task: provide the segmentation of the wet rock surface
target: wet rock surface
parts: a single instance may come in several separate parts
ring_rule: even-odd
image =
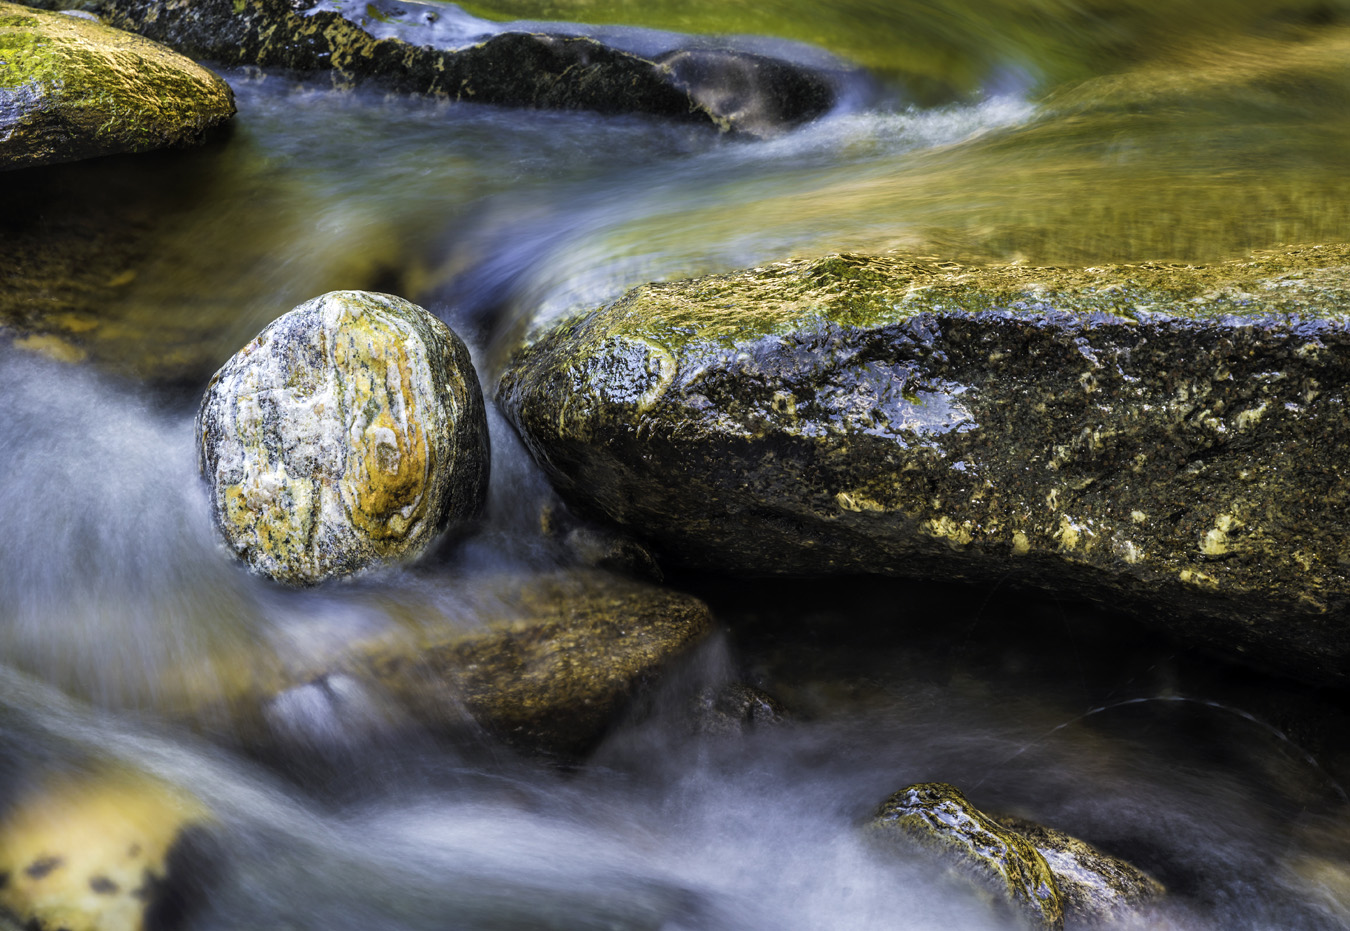
[[[78,17],[0,2],[0,171],[76,160],[122,152],[142,152],[165,147],[200,143],[211,130],[230,118],[236,110],[230,88],[215,74],[154,41]]]
[[[998,824],[1020,835],[1035,847],[1050,867],[1063,900],[1066,929],[1103,927],[1131,917],[1140,907],[1162,896],[1165,891],[1162,885],[1132,864],[1103,852],[1081,840],[1054,829],[1018,817],[1000,816],[995,819]]]
[[[395,733],[409,724],[450,738],[485,731],[526,752],[573,758],[591,749],[629,702],[661,676],[665,668],[711,633],[711,616],[703,602],[686,595],[589,569],[538,575],[516,573],[446,583],[442,591],[473,588],[473,598],[462,602],[431,592],[409,604],[405,625],[317,648],[278,652],[260,644],[216,660],[211,669],[178,670],[159,687],[164,713],[213,729],[247,745],[332,749],[331,740],[357,744],[367,735]],[[359,590],[344,601],[357,612],[363,603]]]
[[[741,682],[731,682],[718,687],[711,686],[698,691],[691,703],[695,728],[700,733],[712,736],[741,736],[750,731],[780,725],[788,721],[788,715],[777,699],[763,690]]]
[[[205,806],[190,794],[144,774],[124,770],[98,770],[77,775],[51,775],[14,800],[0,821],[0,869],[6,880],[0,891],[0,904],[32,930],[103,931],[160,927],[154,921],[174,906],[175,864],[181,860],[180,852],[211,819]]]
[[[1350,443],[1346,407],[1350,248],[1322,246],[1259,254],[1246,261],[1208,266],[1141,265],[1076,268],[969,266],[915,257],[847,255],[782,263],[735,274],[639,287],[608,307],[565,321],[518,350],[504,369],[497,398],[565,497],[577,508],[649,541],[659,561],[747,574],[859,573],[1014,582],[1136,609],[1171,632],[1308,680],[1344,684],[1350,663],[1350,627],[1340,620],[1350,603],[1342,460]]]
[[[835,104],[836,90],[824,76],[772,58],[729,50],[692,48],[675,50],[659,56],[656,61],[692,98],[739,129],[767,136],[782,127],[800,124],[825,114]]]
[[[421,4],[365,4],[360,12],[333,4],[291,3],[286,0],[205,0],[188,4],[160,0],[100,0],[94,8],[110,23],[165,43],[191,56],[231,64],[250,64],[307,72],[328,71],[341,83],[372,77],[397,90],[498,105],[646,114],[710,125],[722,129],[761,133],[823,114],[835,102],[829,80],[797,65],[738,52],[718,53],[715,67],[698,55],[692,64],[678,58],[669,65],[580,36],[518,32],[483,36],[446,26],[452,15]],[[736,78],[735,91],[715,91],[710,82],[719,75]]]
[[[1015,831],[1009,830],[973,807],[956,787],[943,783],[919,783],[901,790],[887,799],[867,827],[871,837],[883,843],[913,846],[936,853],[956,870],[1010,905],[1031,927],[1056,929],[1065,927],[1064,904],[1054,874],[1036,848]]]
[[[199,466],[210,488],[213,518],[231,548],[256,571],[288,584],[312,584],[377,564],[417,558],[452,523],[469,521],[480,511],[487,485],[488,441],[482,398],[466,347],[451,330],[423,309],[398,297],[346,290],[322,295],[281,316],[224,365],[208,385],[197,420]]]

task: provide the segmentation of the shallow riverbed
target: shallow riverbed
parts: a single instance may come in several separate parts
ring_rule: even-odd
[[[504,421],[492,412],[493,482],[486,525],[421,565],[307,591],[283,591],[234,565],[214,536],[197,473],[191,418],[210,373],[266,323],[307,298],[337,288],[384,289],[423,303],[466,337],[489,395],[500,354],[530,329],[643,282],[832,251],[901,249],[942,258],[1034,262],[1211,261],[1285,243],[1350,240],[1349,27],[1287,19],[1205,40],[1205,18],[1177,13],[1186,41],[1090,63],[1025,57],[1062,52],[1067,40],[1009,53],[1016,36],[981,35],[1002,4],[953,5],[972,27],[963,59],[927,65],[928,80],[881,70],[827,118],[766,140],[738,139],[643,118],[512,110],[414,99],[245,69],[223,71],[239,98],[235,131],[203,151],[103,160],[8,176],[0,197],[0,234],[16,255],[45,249],[0,308],[30,334],[0,351],[0,794],[97,760],[125,760],[198,793],[219,822],[183,923],[188,928],[999,928],[981,902],[926,863],[881,854],[858,831],[886,796],[912,781],[951,781],[983,809],[1022,815],[1076,834],[1153,872],[1173,893],[1142,926],[1187,929],[1336,929],[1350,924],[1347,699],[1199,656],[1101,608],[1016,592],[1016,578],[992,590],[861,580],[760,582],[668,573],[667,584],[706,598],[721,630],[578,765],[522,758],[483,735],[456,743],[388,733],[310,708],[289,709],[309,750],[256,759],[164,722],[155,710],[167,671],[199,667],[229,684],[220,655],[299,653],[377,629],[430,602],[475,625],[474,579],[505,569],[549,571],[576,566],[575,554],[539,532],[541,510],[558,504]],[[699,733],[691,707],[704,686],[743,680],[780,698],[791,720],[730,735]]]

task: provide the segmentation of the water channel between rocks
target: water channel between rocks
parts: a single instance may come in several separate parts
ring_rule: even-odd
[[[1166,81],[1145,68],[1037,97],[1011,69],[975,100],[927,109],[908,108],[877,91],[808,126],[759,142],[641,118],[506,110],[348,91],[242,68],[222,71],[238,95],[237,127],[208,149],[47,168],[5,191],[0,223],[21,247],[32,229],[69,230],[70,249],[49,261],[71,284],[35,337],[0,351],[0,794],[109,761],[140,766],[200,796],[216,821],[205,884],[187,910],[186,928],[928,929],[1001,927],[981,903],[927,864],[878,856],[858,830],[888,794],[915,781],[950,781],[983,809],[1019,815],[1074,833],[1149,870],[1172,891],[1145,926],[1184,929],[1334,929],[1350,924],[1350,832],[1346,811],[1346,699],[1205,658],[1100,608],[1016,592],[875,580],[755,582],[670,574],[664,583],[709,601],[719,632],[574,766],[522,757],[483,734],[447,743],[297,702],[274,709],[311,749],[254,759],[164,722],[151,710],[172,670],[197,669],[224,692],[236,672],[220,656],[293,655],[396,627],[429,605],[471,627],[496,598],[483,581],[509,571],[575,572],[576,553],[540,532],[540,512],[558,504],[504,419],[489,408],[494,467],[485,526],[420,565],[302,591],[283,590],[239,568],[216,541],[197,471],[191,419],[207,377],[277,314],[327,289],[371,287],[420,301],[466,337],[488,392],[503,348],[530,328],[643,282],[831,251],[901,249],[950,258],[1040,262],[1221,259],[1285,242],[1350,240],[1350,128],[1339,109],[1350,98],[1349,37],[1333,31],[1302,46],[1237,50],[1292,70],[1312,60],[1320,84],[1234,79],[1202,53],[1174,64]],[[764,687],[794,713],[789,723],[726,736],[690,728],[691,697],[727,680]],[[81,287],[97,293],[97,315],[77,299]]]

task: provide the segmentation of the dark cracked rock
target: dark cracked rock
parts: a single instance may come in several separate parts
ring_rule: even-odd
[[[575,506],[650,542],[662,562],[756,575],[856,573],[1015,582],[1129,607],[1169,631],[1312,681],[1350,682],[1350,579],[1347,384],[1350,380],[1350,246],[1303,247],[1209,267],[1154,264],[1083,268],[978,267],[896,256],[835,256],[635,289],[613,304],[558,325],[513,354],[499,385],[498,399],[556,485]]]
[[[673,51],[656,61],[583,36],[510,32],[482,37],[443,26],[441,14],[432,5],[381,0],[379,4],[292,2],[287,0],[100,0],[90,5],[109,23],[160,41],[190,56],[228,64],[248,64],[307,72],[330,72],[339,84],[373,78],[396,90],[506,106],[589,110],[611,114],[636,113],[706,124],[720,129],[761,134],[822,115],[834,105],[835,93],[831,77],[797,65],[740,52]]]

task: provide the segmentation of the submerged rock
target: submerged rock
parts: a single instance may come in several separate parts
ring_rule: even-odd
[[[994,893],[1034,927],[1056,929],[1064,927],[1063,901],[1055,877],[1040,852],[1018,833],[1004,827],[973,807],[956,788],[944,783],[921,783],[904,788],[887,799],[867,827],[871,836],[883,842],[934,850],[960,873]]]
[[[191,795],[144,774],[118,770],[49,777],[35,784],[11,804],[0,823],[0,903],[29,927],[49,931],[136,931],[144,927],[162,927],[153,919],[171,909],[200,904],[174,901],[182,890],[175,866],[184,860],[180,853],[211,818],[205,806]],[[199,883],[202,877],[190,877],[189,884]]]
[[[235,113],[232,91],[218,76],[156,42],[77,17],[0,2],[0,171],[124,152],[142,152],[169,146],[200,143],[208,132]]]
[[[960,265],[899,256],[841,255],[637,288],[613,304],[560,323],[514,353],[499,384],[498,400],[571,505],[650,542],[659,561],[747,574],[865,573],[1015,582],[1137,608],[1151,624],[1315,682],[1350,682],[1349,483],[1340,464],[1350,453],[1346,387],[1350,380],[1350,247],[1325,245],[1256,255],[1251,260],[1211,266],[1144,265],[1083,268]]]
[[[328,71],[342,83],[372,77],[397,90],[500,105],[647,114],[711,125],[723,129],[762,133],[821,115],[833,105],[835,94],[830,79],[803,66],[735,51],[719,52],[709,61],[699,52],[688,62],[679,54],[667,65],[583,36],[516,32],[489,34],[445,26],[458,11],[384,0],[380,4],[271,0],[100,0],[94,6],[110,23],[160,41],[191,56],[229,64],[251,64],[310,72]]]
[[[591,748],[633,698],[657,680],[666,668],[712,632],[709,608],[693,597],[593,570],[538,575],[512,574],[447,581],[442,589],[422,593],[410,586],[395,613],[379,593],[351,592],[344,600],[345,611],[389,619],[391,613],[407,621],[337,645],[326,642],[281,654],[258,642],[245,651],[217,657],[209,669],[176,669],[156,690],[163,713],[221,732],[228,739],[255,746],[342,748],[412,725],[443,736],[468,736],[483,730],[523,751],[576,758]]]
[[[710,687],[700,690],[693,699],[692,707],[695,729],[700,733],[713,736],[741,736],[750,730],[781,725],[788,719],[781,704],[771,695],[753,686],[733,681],[719,687]]]
[[[1066,929],[1108,926],[1132,916],[1142,906],[1161,897],[1165,891],[1161,884],[1130,863],[1105,853],[1079,839],[1040,824],[1011,816],[1002,816],[995,819],[997,823],[1017,833],[1034,846],[1050,867],[1062,896]]]
[[[451,330],[423,309],[396,296],[341,290],[320,296],[281,316],[224,365],[208,385],[197,419],[199,466],[210,487],[213,518],[231,548],[256,571],[290,584],[312,584],[381,563],[417,558],[449,524],[475,518],[485,497],[489,459],[485,409],[467,349]]]

